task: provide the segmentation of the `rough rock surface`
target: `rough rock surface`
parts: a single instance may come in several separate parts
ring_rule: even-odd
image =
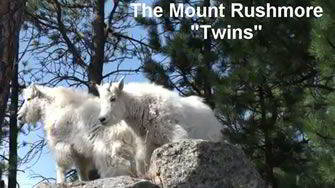
[[[265,184],[252,164],[246,157],[242,150],[236,146],[225,142],[217,143],[201,140],[192,140],[183,140],[179,142],[167,144],[155,150],[152,156],[149,169],[148,176],[153,181],[133,178],[125,176],[97,180],[89,182],[80,182],[76,183],[51,185],[43,184],[39,185],[38,188],[108,188],[150,188],[159,187],[168,188],[172,187],[185,188],[265,188]]]
[[[156,185],[147,180],[138,179],[129,177],[130,176],[118,176],[120,177],[116,177],[105,179],[100,179],[92,181],[86,182],[79,182],[64,184],[46,184],[44,183],[37,185],[37,188],[158,188],[160,187]]]
[[[221,188],[225,187],[230,188],[251,188],[266,187],[260,176],[251,163],[246,157],[242,150],[231,144],[225,142],[217,143],[201,140],[184,140],[179,142],[167,144],[155,150],[152,156],[149,174],[152,177],[154,182],[162,187],[205,188]]]

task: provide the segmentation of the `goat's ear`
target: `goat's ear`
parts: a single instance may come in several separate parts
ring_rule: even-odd
[[[110,92],[112,87],[112,83],[111,81],[108,85],[107,91],[108,90]]]
[[[34,90],[37,88],[35,83],[33,81],[28,87],[32,88]]]
[[[126,77],[122,77],[118,83],[118,90],[121,91],[123,90],[124,86],[124,78]]]
[[[89,82],[90,86],[96,88],[98,91],[100,87],[100,85],[95,82],[90,82],[90,84]]]
[[[42,93],[34,83],[33,84],[32,82],[31,87],[33,91],[33,95],[36,97],[41,97],[42,95]]]
[[[29,87],[33,89],[31,90],[35,90],[36,89],[36,85],[33,83],[31,83]]]

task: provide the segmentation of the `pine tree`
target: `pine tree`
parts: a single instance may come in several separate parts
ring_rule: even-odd
[[[32,32],[33,41],[28,50],[39,57],[37,62],[32,65],[45,77],[47,75],[51,78],[48,84],[56,85],[63,81],[72,86],[85,86],[89,88],[89,92],[97,95],[97,92],[92,83],[99,83],[103,80],[122,72],[126,73],[139,71],[137,70],[120,68],[123,62],[133,54],[136,53],[136,48],[141,46],[139,41],[127,35],[126,31],[133,26],[129,19],[129,0],[123,1],[102,1],[98,0],[92,1],[87,0],[69,1],[52,0],[50,1],[39,1],[35,0],[29,2],[26,12],[27,20],[25,29]],[[103,71],[106,64],[111,65],[117,69]],[[107,12],[105,3],[109,3],[113,8],[111,12]],[[41,54],[48,54],[44,56],[39,56]],[[36,74],[34,71],[30,74]],[[107,17],[109,17],[109,24],[108,22]]]
[[[335,16],[335,2],[328,0],[324,1],[316,0],[312,4],[323,6],[325,15],[319,19],[314,19],[312,26],[310,52],[315,56],[318,63],[318,71],[319,73],[317,79],[309,85],[315,88],[311,91],[309,96],[306,101],[310,111],[305,121],[305,125],[304,130],[310,141],[310,145],[312,146],[311,155],[312,163],[315,167],[313,173],[315,177],[319,177],[324,184],[325,185],[335,186],[335,180],[334,176],[335,172],[334,164],[335,160],[334,156],[335,152],[334,148],[335,144],[334,109],[335,90],[334,79],[335,55],[334,57],[335,47],[335,27],[333,23]]]
[[[16,174],[17,176],[17,136],[18,132],[16,122],[16,114],[18,107],[17,103],[18,97],[18,85],[16,84],[18,79],[18,63],[17,65],[19,50],[19,34],[22,23],[23,17],[22,17],[25,5],[25,1],[19,0],[10,1],[6,0],[0,2],[0,74],[0,86],[1,84],[0,93],[0,147],[4,147],[2,143],[5,139],[5,132],[2,130],[9,129],[9,157],[1,156],[5,153],[1,153],[0,168],[0,184],[2,187],[4,183],[2,180],[2,173],[5,165],[8,165],[8,183],[8,187],[16,187],[17,181]],[[11,99],[10,104],[11,108],[8,108],[9,98]],[[10,117],[9,124],[8,122],[7,113]]]
[[[316,101],[310,97],[317,87],[320,91],[326,90],[324,83],[316,84],[320,78],[331,80],[333,68],[328,64],[321,64],[317,59],[317,54],[311,52],[313,45],[316,51],[320,49],[311,38],[321,33],[314,26],[321,21],[310,18],[265,18],[261,19],[253,18],[230,18],[227,13],[225,18],[170,18],[168,8],[170,3],[183,3],[189,6],[209,6],[209,1],[165,1],[161,0],[154,4],[163,7],[165,15],[157,19],[138,18],[137,21],[147,28],[150,37],[149,41],[153,50],[143,63],[147,77],[151,80],[177,90],[183,95],[195,94],[205,98],[206,102],[215,109],[225,128],[224,133],[232,142],[240,144],[247,155],[251,158],[266,181],[274,187],[289,187],[319,185],[325,185],[315,171],[320,166],[315,163],[315,156],[321,154],[306,133],[307,124],[306,119],[311,112],[309,104]],[[256,32],[253,40],[215,40],[209,34],[209,39],[204,40],[202,31],[190,31],[190,26],[195,23],[212,25],[212,28],[225,28],[230,25],[234,28],[253,28],[253,25],[262,25],[263,30]],[[271,5],[278,6],[307,6],[313,4],[317,5],[321,2],[300,0],[296,1],[270,1]],[[264,5],[264,1],[239,1],[246,6],[253,6]],[[225,12],[229,12],[229,6],[233,1],[217,1],[211,2],[218,6],[222,2],[227,8]],[[323,7],[332,5],[325,0]],[[161,61],[156,58],[161,56],[166,61]],[[325,53],[327,59],[330,53]],[[325,15],[325,19],[330,15]]]

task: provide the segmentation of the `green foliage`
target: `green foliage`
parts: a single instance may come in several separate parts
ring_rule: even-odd
[[[309,100],[310,113],[305,120],[304,132],[309,139],[312,146],[311,156],[311,160],[314,166],[314,173],[326,184],[335,186],[335,180],[334,176],[335,172],[334,164],[335,160],[334,156],[335,136],[334,118],[335,112],[334,94],[329,94],[326,99],[321,97],[316,100]]]
[[[144,64],[143,69],[147,78],[154,81],[156,83],[164,86],[167,88],[168,88],[172,89],[173,87],[170,82],[169,79],[168,75],[165,73],[169,70],[166,70],[164,66],[163,66],[157,62],[150,58],[147,58]]]
[[[308,187],[313,186],[331,187],[335,182],[334,178],[333,138],[335,138],[334,119],[334,100],[332,96],[334,81],[334,59],[335,27],[333,23],[335,11],[335,4],[332,0],[300,1],[282,1],[270,3],[274,5],[305,6],[312,5],[320,5],[326,10],[322,19],[305,18],[296,19],[276,18],[253,19],[221,18],[171,18],[164,16],[156,20],[150,20],[138,19],[138,23],[147,28],[150,36],[150,44],[155,44],[152,56],[149,61],[143,61],[144,71],[150,80],[161,83],[169,83],[183,95],[195,94],[205,98],[206,102],[215,109],[224,127],[224,135],[234,143],[240,144],[248,156],[252,159],[262,176],[274,187]],[[211,38],[204,40],[202,31],[191,31],[190,27],[192,23],[203,24],[209,24],[216,28],[221,28],[229,24],[235,27],[250,27],[256,24],[261,24],[264,28],[251,40],[215,40]],[[209,1],[187,1],[189,6],[209,6]],[[177,3],[173,1],[163,1],[156,1],[155,5],[161,5],[167,15],[168,3]],[[264,1],[239,1],[247,6],[264,5]],[[210,3],[229,5],[232,1],[222,1],[218,0]],[[158,30],[154,35],[150,34],[155,23]],[[157,55],[163,57],[165,61],[153,60]],[[157,35],[160,31],[164,34]]]
[[[311,162],[314,168],[313,172],[315,176],[320,178],[322,183],[330,187],[335,185],[335,171],[334,164],[335,160],[334,156],[335,152],[334,148],[335,140],[335,129],[334,125],[335,109],[334,80],[333,75],[334,77],[335,58],[334,54],[335,50],[335,34],[334,36],[335,27],[333,23],[335,16],[335,2],[328,0],[322,1],[318,0],[314,0],[313,5],[321,5],[324,9],[325,15],[318,19],[314,19],[312,23],[311,37],[311,44],[309,50],[310,53],[315,57],[318,64],[318,77],[315,81],[317,86],[312,89],[305,103],[306,103],[309,108],[309,112],[307,117],[304,121],[304,131],[310,141],[310,144],[312,148],[311,157]]]

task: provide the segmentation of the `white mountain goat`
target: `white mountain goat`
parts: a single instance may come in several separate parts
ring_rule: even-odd
[[[23,91],[25,101],[18,113],[18,119],[25,123],[35,123],[43,120],[45,133],[48,145],[54,156],[57,164],[57,183],[65,182],[65,172],[74,165],[78,169],[79,180],[88,180],[88,173],[94,166],[98,169],[101,176],[106,177],[118,175],[127,175],[135,173],[132,166],[131,155],[134,156],[135,150],[139,146],[135,145],[136,137],[130,128],[123,122],[109,128],[100,128],[98,118],[100,110],[100,105],[98,102],[98,98],[83,92],[76,91],[68,88],[59,87],[53,88],[35,85],[31,85]]]
[[[220,124],[214,115],[213,111],[197,96],[183,97],[174,92],[154,84],[144,83],[131,83],[124,85],[123,78],[119,83],[105,84],[101,86],[96,85],[100,95],[101,110],[99,119],[103,125],[113,125],[123,120],[142,138],[146,146],[146,162],[148,162],[154,149],[166,143],[177,141],[181,139],[188,138],[203,139],[215,141],[220,141],[222,137]]]

